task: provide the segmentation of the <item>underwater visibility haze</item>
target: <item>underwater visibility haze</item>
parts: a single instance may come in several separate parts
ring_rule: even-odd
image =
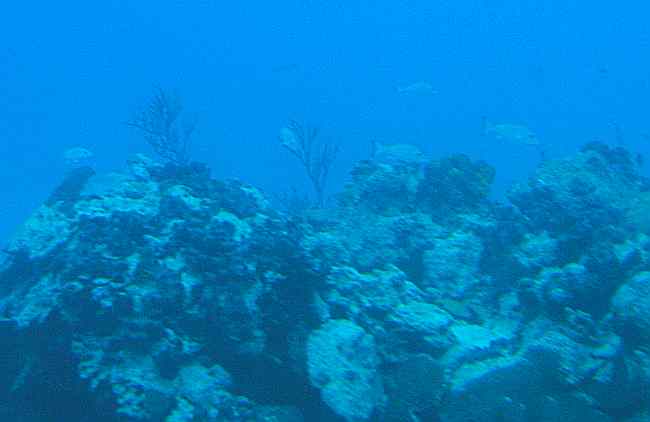
[[[276,2],[160,1],[51,2],[29,1],[0,4],[0,363],[0,420],[11,422],[205,422],[469,422],[650,422],[650,178],[644,160],[650,150],[650,5],[639,3],[482,0],[450,1],[339,1],[291,0]]]

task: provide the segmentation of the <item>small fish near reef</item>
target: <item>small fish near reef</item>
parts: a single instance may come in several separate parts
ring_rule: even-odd
[[[397,92],[400,94],[428,95],[434,95],[439,92],[429,83],[424,81],[419,81],[409,85],[401,86],[397,87]]]
[[[408,144],[385,144],[372,139],[371,144],[371,159],[379,163],[392,165],[399,164],[415,164],[419,165],[423,164],[426,160],[425,156],[418,147]]]
[[[94,154],[89,150],[85,148],[81,147],[75,147],[68,149],[64,152],[63,156],[65,164],[68,169],[72,169],[87,166],[92,166],[92,161]]]
[[[537,135],[527,127],[523,125],[507,123],[502,123],[494,124],[489,122],[485,119],[483,119],[483,135],[505,142],[521,145],[529,145],[536,146],[540,144]]]

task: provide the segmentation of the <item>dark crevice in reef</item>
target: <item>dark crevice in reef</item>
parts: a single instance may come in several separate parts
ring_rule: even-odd
[[[70,334],[64,325],[51,320],[37,329],[29,329],[14,336],[11,344],[4,341],[7,337],[3,337],[3,349],[0,370],[14,381],[9,384],[5,384],[0,392],[0,401],[7,404],[3,410],[4,421],[42,422],[63,420],[86,421],[110,421],[115,419],[106,416],[113,414],[113,410],[106,411],[104,405],[111,407],[110,403],[101,403],[95,393],[90,390],[88,384],[80,378],[77,369],[78,363],[70,353]]]

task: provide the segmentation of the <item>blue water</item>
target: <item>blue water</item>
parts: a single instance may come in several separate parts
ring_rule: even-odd
[[[0,237],[5,238],[61,179],[64,168],[62,153],[70,147],[83,146],[94,152],[98,170],[120,168],[130,154],[148,149],[140,136],[123,124],[149,97],[155,84],[181,93],[187,109],[199,117],[192,156],[208,163],[217,177],[236,177],[272,192],[309,188],[300,167],[277,143],[278,130],[291,118],[303,119],[321,127],[323,135],[342,145],[329,185],[331,193],[340,189],[353,162],[368,156],[370,139],[416,144],[432,158],[459,151],[486,160],[497,168],[496,195],[529,173],[539,157],[532,149],[481,138],[481,116],[497,121],[522,123],[534,130],[552,155],[567,155],[587,140],[599,139],[611,143],[624,142],[627,147],[645,154],[649,150],[647,114],[650,91],[650,27],[647,23],[650,5],[636,1],[622,3],[575,1],[343,1],[220,2],[214,1],[161,1],[51,2],[27,1],[2,3],[0,9],[0,192],[4,204],[0,211]],[[399,95],[396,88],[425,80],[438,91],[433,95]]]

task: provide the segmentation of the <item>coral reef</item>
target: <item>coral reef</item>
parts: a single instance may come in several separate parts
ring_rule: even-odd
[[[512,205],[493,204],[487,195],[495,170],[462,155],[429,161],[411,147],[384,148],[371,159],[357,164],[336,208],[287,215],[273,208],[258,190],[241,182],[212,180],[206,166],[168,161],[162,164],[140,155],[131,159],[125,172],[98,176],[83,168],[73,171],[6,247],[0,266],[0,339],[6,359],[0,359],[0,414],[5,420],[293,422],[496,421],[531,422],[591,420],[595,422],[646,420],[650,407],[650,243],[643,221],[648,185],[625,150],[592,143],[573,157],[543,162],[527,182],[514,186],[509,195]]]

